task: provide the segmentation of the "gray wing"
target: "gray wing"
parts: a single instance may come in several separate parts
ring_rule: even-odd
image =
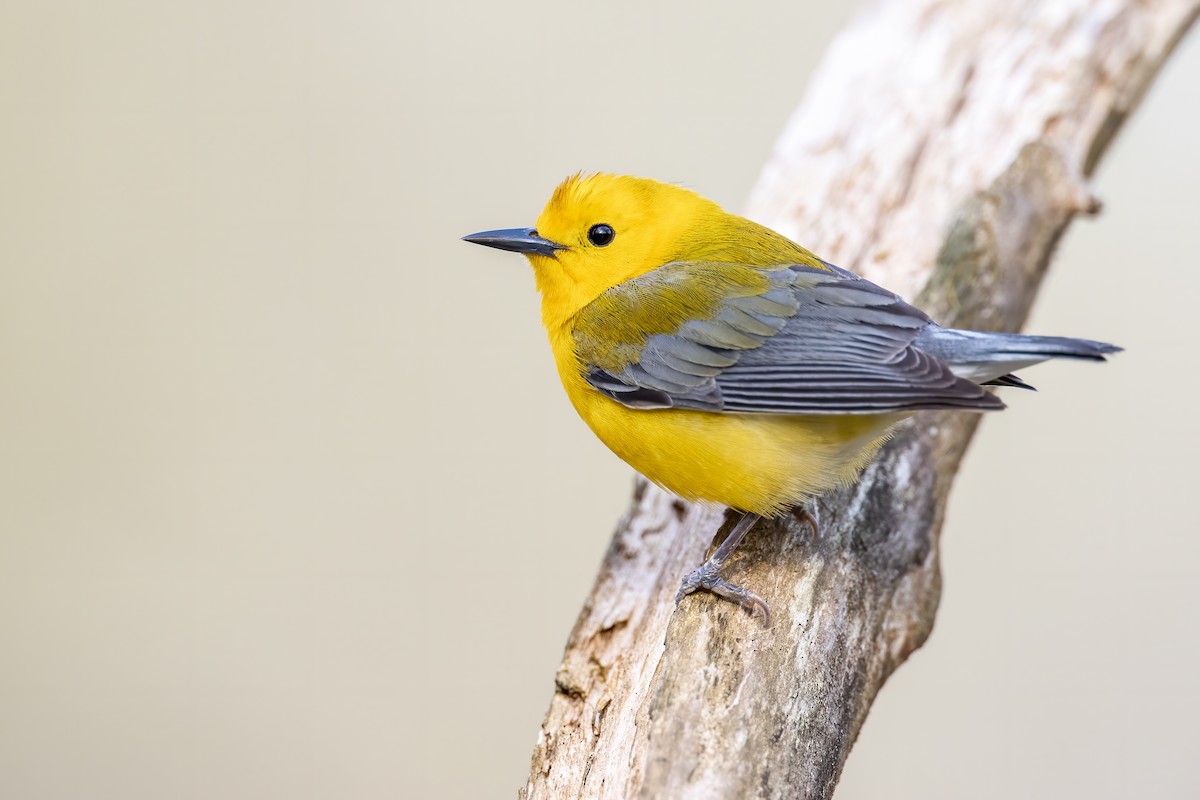
[[[800,414],[866,414],[947,408],[991,410],[1005,407],[1000,400],[973,382],[955,376],[947,364],[913,345],[918,336],[933,324],[925,314],[879,286],[830,264],[828,269],[799,265],[762,272],[770,281],[767,292],[725,299],[710,318],[689,319],[671,332],[651,335],[621,363],[601,366],[588,360],[588,351],[612,352],[611,343],[597,342],[595,330],[604,330],[604,319],[588,319],[589,340],[577,348],[583,360],[586,378],[595,389],[632,408],[680,408],[722,412]],[[629,292],[639,305],[637,316],[647,314],[646,303],[656,302],[655,283],[677,284],[691,268],[715,266],[681,262],[668,265],[609,291]],[[622,304],[607,303],[608,312]]]

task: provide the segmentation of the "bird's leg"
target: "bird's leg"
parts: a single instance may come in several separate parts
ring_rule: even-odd
[[[737,603],[753,612],[755,608],[761,609],[765,618],[765,625],[770,623],[770,608],[763,599],[746,589],[730,583],[721,577],[720,572],[726,560],[748,532],[762,518],[759,514],[745,513],[725,539],[702,566],[690,573],[684,578],[675,598],[676,605],[687,595],[698,590],[705,590]]]

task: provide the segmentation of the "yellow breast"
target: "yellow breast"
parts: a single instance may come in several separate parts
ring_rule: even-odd
[[[582,377],[569,346],[569,336],[552,343],[564,388],[580,416],[610,449],[648,479],[686,499],[708,501],[759,514],[772,516],[855,478],[887,438],[890,428],[907,415],[803,415],[727,414],[675,409],[630,409],[592,389]]]

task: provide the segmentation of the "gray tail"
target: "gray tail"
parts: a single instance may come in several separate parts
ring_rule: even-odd
[[[1030,385],[1009,373],[1052,358],[1065,358],[1104,361],[1106,355],[1122,351],[1121,347],[1101,342],[1078,338],[982,332],[947,329],[932,325],[917,338],[914,344],[920,349],[946,363],[955,374],[981,384],[1017,386],[1032,389]]]

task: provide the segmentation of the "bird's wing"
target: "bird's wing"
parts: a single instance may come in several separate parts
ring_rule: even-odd
[[[720,412],[801,414],[889,413],[931,408],[1000,409],[1004,403],[978,385],[954,375],[946,364],[913,345],[917,336],[932,323],[926,315],[888,291],[843,269],[797,265],[767,269],[728,263],[673,262],[608,290],[578,313],[573,330],[575,349],[583,374],[593,388],[631,408],[681,408]]]

